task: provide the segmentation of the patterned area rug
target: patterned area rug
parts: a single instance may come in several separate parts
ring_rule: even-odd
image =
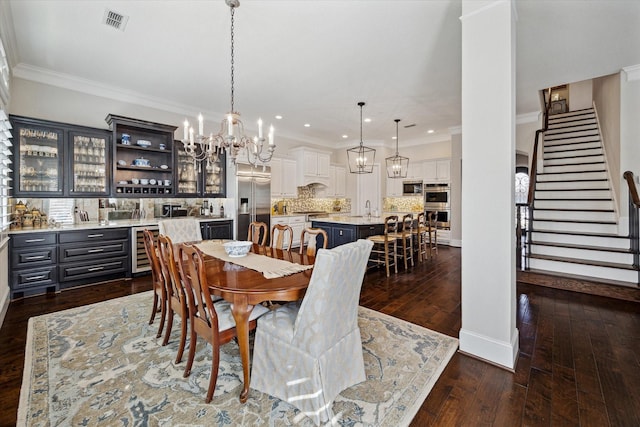
[[[148,325],[152,293],[147,292],[29,319],[24,373],[17,425],[42,426],[77,425],[106,426],[160,426],[295,425],[310,426],[315,425],[288,403],[252,389],[247,404],[239,404],[242,370],[238,348],[234,341],[221,347],[220,368],[214,399],[209,405],[204,403],[210,368],[210,347],[200,339],[192,373],[187,379],[182,377],[186,356],[180,364],[174,364],[180,328],[174,324],[170,343],[162,348],[160,339],[155,338],[158,322]],[[334,403],[333,410],[336,415],[336,424],[348,426],[395,426],[408,425],[457,348],[458,340],[360,306],[359,316],[367,380],[343,391]]]

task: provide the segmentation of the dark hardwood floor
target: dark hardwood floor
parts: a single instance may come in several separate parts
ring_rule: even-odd
[[[412,422],[411,426],[519,426],[573,425],[578,426],[640,426],[640,303],[584,294],[520,283],[517,288],[520,352],[515,374],[460,353],[456,353]],[[362,305],[455,337],[461,326],[460,297],[460,249],[441,247],[437,258],[387,278],[382,271],[371,271],[366,275],[361,297]],[[150,289],[149,276],[137,279],[65,291],[60,294],[28,298],[11,303],[0,334],[0,426],[15,425],[22,375],[27,321],[29,317],[143,291]]]

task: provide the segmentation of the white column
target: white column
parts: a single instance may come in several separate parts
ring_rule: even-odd
[[[518,332],[516,326],[515,250],[514,187],[515,159],[515,29],[514,5],[511,0],[490,1],[462,0],[462,242],[462,326],[459,337],[461,351],[510,369],[514,369],[518,351]]]

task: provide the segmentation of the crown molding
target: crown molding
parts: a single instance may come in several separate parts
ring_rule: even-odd
[[[626,80],[629,81],[633,81],[640,80],[640,64],[636,65],[630,66],[624,67],[623,70],[626,76]]]

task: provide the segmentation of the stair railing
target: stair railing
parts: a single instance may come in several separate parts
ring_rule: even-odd
[[[544,107],[543,114],[543,128],[536,130],[534,138],[534,145],[532,157],[531,167],[529,171],[529,183],[528,196],[526,206],[526,214],[521,207],[518,207],[518,216],[522,213],[528,218],[525,222],[525,270],[529,270],[530,240],[533,229],[533,220],[532,216],[533,210],[533,204],[537,179],[538,150],[540,138],[548,129],[549,113],[551,106],[551,87],[546,92],[542,91]],[[521,237],[517,238],[517,253],[521,252]]]
[[[633,253],[633,264],[637,269],[640,265],[640,225],[639,221],[640,217],[640,200],[634,180],[634,175],[632,171],[627,171],[622,175],[627,183],[629,192],[628,202],[629,212],[629,234],[631,250]],[[638,283],[640,283],[640,274],[639,272]]]

